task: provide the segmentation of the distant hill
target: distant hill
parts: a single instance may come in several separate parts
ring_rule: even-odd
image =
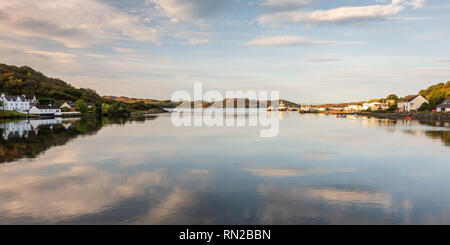
[[[135,103],[142,102],[148,105],[152,105],[157,106],[161,108],[173,108],[179,105],[181,103],[173,103],[169,100],[162,100],[148,99],[136,98],[132,98],[124,96],[116,97],[118,96],[103,96],[103,98],[109,100],[118,101],[130,104],[131,103]]]
[[[130,103],[141,102],[141,101],[148,104],[156,102],[158,102],[158,100],[151,99],[147,99],[133,98],[122,96],[119,97],[115,96],[103,96],[103,98],[112,100],[121,101],[126,103]]]
[[[202,101],[188,102],[190,101],[183,102],[180,106],[180,107],[185,108],[194,108],[194,104],[196,108],[200,108],[200,106],[203,108],[258,108],[260,102],[256,100],[250,100],[246,98],[228,98],[221,101],[223,102],[215,103]],[[291,107],[299,107],[301,106],[293,102],[285,100],[281,100],[286,106]],[[271,105],[271,101],[267,101],[267,106]]]
[[[51,98],[57,101],[75,101],[79,99],[82,99],[87,102],[94,103],[99,103],[103,102],[103,98],[94,91],[94,90],[86,88],[76,88],[60,79],[48,77],[41,73],[27,66],[23,66],[19,67],[5,64],[0,64],[0,91],[3,93],[12,95],[33,94],[39,99],[42,98]]]

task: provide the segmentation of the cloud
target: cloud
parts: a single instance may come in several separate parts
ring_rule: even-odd
[[[171,19],[172,22],[187,21],[198,21],[213,15],[222,12],[226,7],[233,2],[229,0],[223,0],[219,1],[215,0],[147,0],[147,3],[154,5],[156,9],[161,10],[165,13],[167,17]]]
[[[308,62],[314,62],[312,63],[321,62],[333,62],[340,61],[340,59],[334,58],[309,58],[305,60]]]
[[[362,44],[361,42],[349,41],[345,41],[323,40],[313,40],[306,37],[300,36],[274,36],[270,37],[261,37],[251,40],[246,43],[250,45],[263,46],[305,46],[328,45],[343,45],[358,44]]]
[[[28,51],[23,51],[28,54],[33,54],[45,56],[47,58],[49,58],[55,61],[63,63],[71,63],[75,60],[73,60],[76,56],[72,54],[68,53],[60,52],[51,52],[47,51],[31,50],[26,50]]]
[[[303,7],[309,5],[314,2],[319,1],[317,0],[267,0],[261,3],[260,2],[260,6],[270,8],[282,9],[296,7]]]
[[[440,59],[436,60],[436,62],[443,63],[450,63],[450,59]]]
[[[380,4],[364,6],[350,6],[342,7],[326,10],[320,10],[306,11],[297,9],[285,11],[263,14],[257,20],[260,25],[271,25],[283,23],[311,23],[315,24],[322,23],[357,23],[386,18],[397,14],[406,8],[411,7],[415,9],[421,8],[425,2],[425,0],[392,0],[392,2],[388,4]]]
[[[46,0],[38,1],[25,0],[21,1],[14,1],[4,2],[0,4],[0,28],[10,35],[17,35],[31,37],[35,37],[52,40],[61,43],[65,46],[71,48],[82,48],[111,39],[118,38],[129,38],[140,41],[147,41],[155,43],[160,43],[159,39],[161,34],[161,30],[147,26],[142,18],[136,15],[121,11],[106,4],[92,0]]]
[[[203,44],[209,43],[210,41],[207,36],[208,34],[204,32],[186,31],[180,31],[182,32],[178,32],[173,35],[174,37],[183,39],[188,40],[183,44],[188,44],[192,45]]]

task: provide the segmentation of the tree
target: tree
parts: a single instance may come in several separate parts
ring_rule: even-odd
[[[71,109],[70,108],[65,106],[66,107],[62,107],[61,110],[61,111],[66,112],[70,112]]]
[[[430,109],[429,104],[427,103],[423,103],[418,109],[418,111],[425,111]]]
[[[109,113],[110,105],[105,103],[103,103],[101,107],[102,114],[107,114]]]
[[[394,100],[396,103],[399,99],[398,96],[394,94],[391,94],[387,96],[386,99],[389,100]]]
[[[445,91],[439,90],[434,90],[429,96],[429,106],[434,109],[435,108],[446,99],[446,95],[447,95]]]
[[[85,100],[80,99],[75,102],[75,106],[76,110],[82,112],[82,113],[86,113],[87,112],[89,108],[88,107],[84,101]]]

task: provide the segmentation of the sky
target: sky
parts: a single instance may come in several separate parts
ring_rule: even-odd
[[[402,97],[414,93],[433,84],[450,80],[450,2],[445,0],[194,0],[12,0],[0,2],[0,63],[31,66],[49,76],[60,78],[76,87],[94,88],[100,95],[120,95],[141,98],[169,99],[176,90],[186,90],[192,93],[194,83],[201,82],[204,90],[218,90],[224,94],[226,90],[279,90],[280,97],[300,103],[323,103],[356,101],[385,97],[393,92]]]

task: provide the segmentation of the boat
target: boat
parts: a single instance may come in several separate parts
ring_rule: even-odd
[[[406,120],[412,120],[414,118],[410,117],[405,117]]]
[[[267,111],[273,111],[275,109],[271,106],[270,105],[267,109]]]

